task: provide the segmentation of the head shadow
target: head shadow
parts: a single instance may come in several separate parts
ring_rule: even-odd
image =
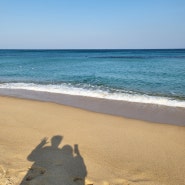
[[[51,147],[56,148],[58,148],[63,138],[63,136],[57,135],[55,137],[54,135],[51,139]]]

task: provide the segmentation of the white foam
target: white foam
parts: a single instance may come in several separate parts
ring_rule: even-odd
[[[13,89],[19,89],[37,91],[55,93],[65,94],[72,95],[77,95],[91,97],[108,99],[115,100],[125,101],[143,103],[154,104],[170,106],[175,107],[185,107],[185,101],[181,101],[175,100],[165,97],[159,97],[146,95],[132,94],[122,92],[110,93],[110,92],[99,89],[93,89],[95,90],[90,89],[86,89],[79,87],[75,87],[69,84],[53,85],[43,85],[31,83],[2,83],[4,84],[0,84],[0,88]]]

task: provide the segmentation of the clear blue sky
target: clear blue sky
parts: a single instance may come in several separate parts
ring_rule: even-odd
[[[68,49],[93,48],[120,48],[124,49],[129,48],[185,48],[185,0],[0,0],[0,49],[19,48],[25,48],[29,49],[34,48]]]

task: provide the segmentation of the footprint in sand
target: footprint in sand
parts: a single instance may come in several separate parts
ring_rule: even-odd
[[[9,170],[5,170],[1,165],[0,168],[0,185],[14,185],[17,181],[17,177],[16,179],[15,175],[12,175]]]
[[[35,178],[39,176],[41,176],[45,174],[46,170],[43,168],[38,166],[34,166],[29,169],[29,173],[27,177],[26,176],[26,181],[30,181]]]

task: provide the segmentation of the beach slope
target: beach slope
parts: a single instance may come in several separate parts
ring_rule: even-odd
[[[4,97],[0,97],[0,185],[21,185],[64,184],[119,185],[185,185],[185,127],[173,125],[152,123],[86,111],[79,109],[52,103]]]

